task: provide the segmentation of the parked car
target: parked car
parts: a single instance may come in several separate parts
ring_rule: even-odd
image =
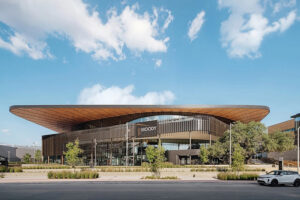
[[[258,177],[257,182],[262,185],[269,185],[273,186],[280,185],[294,185],[295,187],[299,187],[300,185],[300,175],[295,171],[277,170],[269,172],[265,175],[262,175]]]
[[[0,166],[8,166],[8,163],[7,158],[3,157],[0,156]]]

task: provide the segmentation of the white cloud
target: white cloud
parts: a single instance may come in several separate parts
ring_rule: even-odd
[[[8,129],[2,129],[1,132],[6,133],[10,132],[9,131]]]
[[[78,104],[163,104],[172,103],[176,96],[170,91],[154,92],[148,92],[142,96],[136,96],[132,94],[134,89],[134,85],[129,85],[123,88],[116,86],[112,86],[107,88],[99,84],[92,85],[92,87],[83,89],[80,93],[78,100]]]
[[[277,2],[273,5],[273,14],[275,14],[279,12],[284,8],[290,8],[296,6],[296,0],[281,0]]]
[[[8,129],[2,129],[1,132],[6,135],[10,135],[10,130]]]
[[[197,38],[197,35],[201,28],[205,20],[204,21],[205,11],[202,11],[197,14],[197,15],[193,20],[190,26],[188,31],[188,35],[191,41],[192,41]]]
[[[157,68],[161,67],[162,61],[161,59],[157,59],[155,62],[155,68]]]
[[[18,55],[27,54],[34,59],[39,59],[51,57],[46,41],[49,36],[54,36],[58,38],[65,38],[69,40],[76,49],[76,50],[91,54],[94,59],[105,60],[110,59],[119,60],[125,58],[124,49],[125,47],[134,52],[166,52],[169,38],[163,35],[163,33],[173,19],[171,12],[163,8],[159,9],[153,8],[153,13],[138,13],[138,5],[126,6],[119,14],[115,8],[110,9],[106,14],[107,20],[102,20],[95,9],[91,10],[89,5],[81,0],[45,0],[41,1],[35,0],[11,0],[9,1],[0,1],[0,21],[12,29],[12,33],[6,40],[0,37],[0,47],[4,48]],[[167,15],[166,20],[161,20],[160,15]]]
[[[227,20],[223,21],[221,27],[221,36],[222,46],[227,49],[227,52],[230,57],[237,57],[241,58],[245,56],[252,58],[255,58],[261,56],[259,49],[264,38],[267,35],[274,32],[283,32],[287,30],[295,21],[296,17],[296,12],[297,11],[293,10],[288,13],[286,17],[283,17],[274,22],[270,23],[268,18],[264,16],[264,12],[265,8],[261,4],[259,0],[248,1],[230,0],[219,0],[219,8],[228,8],[230,14]]]

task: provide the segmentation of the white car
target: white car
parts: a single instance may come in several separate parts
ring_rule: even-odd
[[[292,171],[279,170],[276,170],[270,172],[265,175],[262,175],[258,177],[257,182],[262,185],[269,185],[274,186],[283,184],[286,185],[294,185],[295,187],[299,187],[300,185],[300,174],[299,176],[298,172]]]

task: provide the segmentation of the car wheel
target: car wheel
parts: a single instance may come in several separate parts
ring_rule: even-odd
[[[278,185],[278,181],[275,179],[271,181],[271,186],[277,186]]]
[[[299,187],[300,185],[300,179],[298,179],[296,180],[295,181],[293,185],[296,187]]]

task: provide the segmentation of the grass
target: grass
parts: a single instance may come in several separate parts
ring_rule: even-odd
[[[0,172],[12,173],[19,172],[23,172],[22,168],[20,167],[11,167],[1,166],[0,168]]]
[[[149,168],[137,167],[129,167],[131,168],[125,167],[97,167],[98,171],[101,172],[149,172],[150,170]]]
[[[222,172],[217,175],[217,178],[220,180],[257,180],[258,176],[258,174],[248,173],[236,174],[238,173],[232,173]]]
[[[231,172],[234,171],[230,168],[228,167],[217,167],[213,168],[209,167],[211,168],[193,168],[189,171],[194,172]],[[246,168],[242,171],[253,172],[265,171],[265,169],[261,168]]]
[[[72,168],[70,166],[62,165],[49,165],[45,164],[47,165],[40,165],[28,166],[24,166],[23,169],[68,169]]]
[[[47,173],[48,179],[94,179],[99,178],[99,176],[98,172],[90,171],[72,172],[68,171],[54,172],[51,171]]]
[[[142,178],[143,179],[157,180],[155,179],[163,180],[178,180],[178,177],[176,176],[167,176],[163,177],[152,175],[151,176],[147,176]]]

